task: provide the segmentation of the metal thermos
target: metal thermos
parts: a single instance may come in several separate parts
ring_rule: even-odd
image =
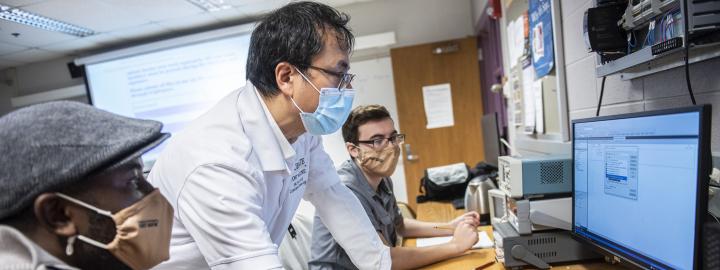
[[[465,208],[467,212],[474,211],[480,214],[481,223],[488,224],[489,220],[490,207],[488,197],[488,190],[497,188],[490,178],[486,177],[474,177],[468,184],[465,195]]]

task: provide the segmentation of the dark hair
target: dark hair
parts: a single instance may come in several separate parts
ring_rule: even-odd
[[[342,128],[343,137],[345,142],[349,142],[357,145],[359,140],[358,127],[368,122],[382,120],[390,117],[388,110],[384,106],[378,105],[362,105],[353,109]]]
[[[311,59],[322,50],[324,45],[324,35],[330,33],[335,34],[340,48],[348,53],[352,51],[354,37],[351,31],[347,26],[349,16],[323,4],[312,2],[295,2],[287,5],[265,16],[260,22],[252,33],[246,69],[246,76],[264,97],[274,96],[280,93],[275,78],[275,68],[279,62],[287,62],[296,66],[303,71],[311,64]]]

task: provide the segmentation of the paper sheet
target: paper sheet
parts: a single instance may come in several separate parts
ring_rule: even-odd
[[[418,238],[416,244],[417,247],[423,247],[436,245],[448,243],[452,240],[452,236],[448,236],[446,237],[440,237],[422,238]],[[494,245],[493,241],[489,238],[488,234],[484,231],[478,233],[479,239],[477,243],[472,247],[473,249],[492,248]]]
[[[427,129],[446,127],[454,126],[454,120],[452,100],[450,83],[445,84],[423,86],[423,96],[424,106],[427,122]]]
[[[510,21],[507,26],[507,35],[509,54],[509,61],[511,67],[516,65],[519,61],[518,59],[524,54],[525,38],[524,33],[525,29],[524,18],[525,17],[521,16],[514,21]]]
[[[544,126],[544,115],[543,92],[543,80],[541,79],[533,82],[534,101],[535,103],[535,116],[536,118],[535,129],[537,133],[545,133]]]
[[[524,123],[524,127],[523,129],[525,133],[530,134],[535,133],[536,123],[535,94],[533,85],[534,83],[534,69],[531,65],[523,69],[522,80],[523,97]]]

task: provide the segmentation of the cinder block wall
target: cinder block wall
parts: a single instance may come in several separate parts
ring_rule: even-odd
[[[599,96],[601,84],[601,78],[595,78],[595,54],[587,52],[582,36],[583,17],[585,10],[593,6],[593,0],[561,0],[566,67],[569,110],[571,119],[585,118],[594,116]],[[685,82],[684,68],[676,68],[644,77],[626,81],[620,79],[619,75],[607,76],[602,105],[600,115],[607,115],[680,107],[692,105]],[[716,58],[690,65],[691,81],[696,100],[699,104],[709,103],[713,105],[712,138],[712,149],[715,156],[720,155],[720,58]]]

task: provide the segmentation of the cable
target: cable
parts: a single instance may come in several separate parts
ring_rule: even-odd
[[[599,115],[600,109],[601,107],[604,90],[606,78],[606,76],[603,76],[601,84],[601,90],[598,103],[596,114],[596,117],[600,116]]]
[[[683,9],[684,30],[685,52],[685,74],[686,82],[689,94],[693,105],[696,105],[696,101],[693,93],[692,86],[690,81],[689,64],[689,50],[690,46],[689,37],[689,19],[687,9],[687,0],[685,2],[686,6]]]

